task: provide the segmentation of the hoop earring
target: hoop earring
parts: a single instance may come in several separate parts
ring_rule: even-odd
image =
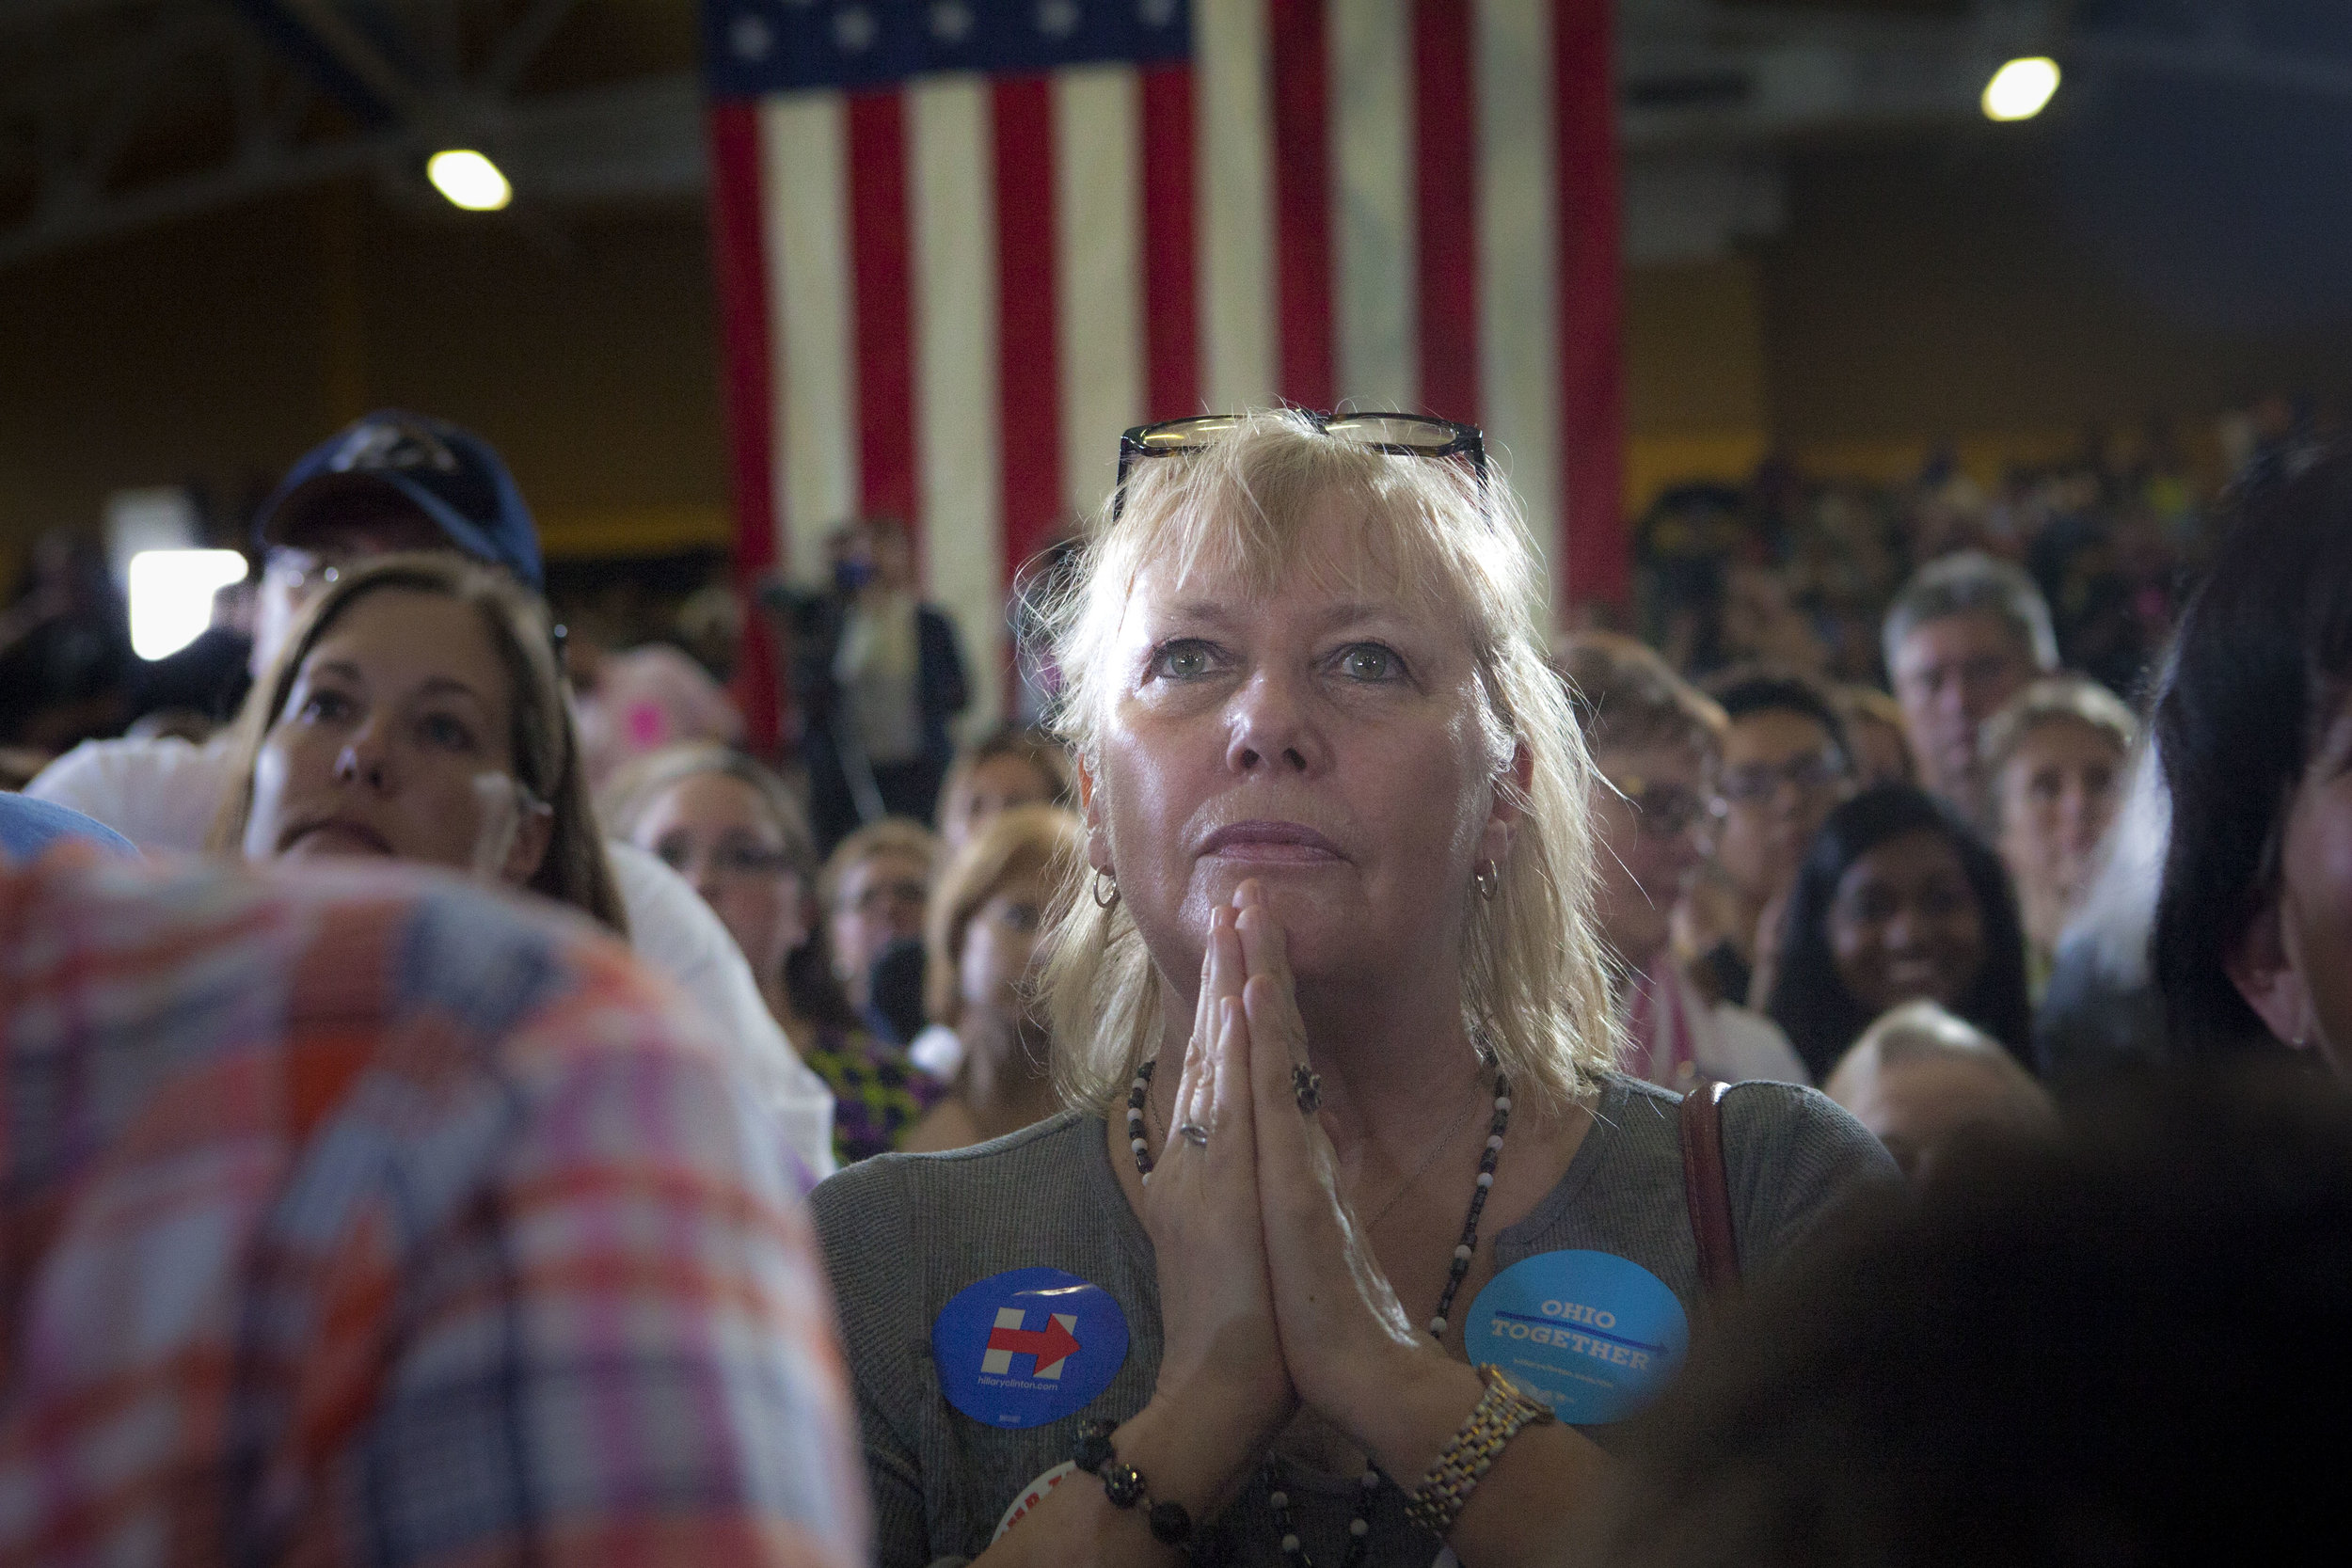
[[[1098,868],[1095,872],[1090,893],[1095,906],[1100,910],[1107,911],[1116,907],[1120,896],[1113,873]],[[1103,891],[1107,884],[1110,895],[1105,898]]]
[[[1500,867],[1497,863],[1490,861],[1473,872],[1473,886],[1482,900],[1491,903],[1498,895],[1501,882]]]

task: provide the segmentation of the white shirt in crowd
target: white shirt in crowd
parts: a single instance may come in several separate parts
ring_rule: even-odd
[[[1728,1002],[1708,1004],[1669,951],[1655,959],[1648,970],[1635,974],[1621,998],[1627,1038],[1626,1072],[1677,1092],[1686,1092],[1701,1079],[1733,1082],[1762,1080],[1808,1085],[1811,1077],[1782,1030],[1771,1019]]]
[[[637,956],[700,1005],[739,1050],[740,1066],[768,1103],[812,1178],[820,1179],[836,1169],[832,1134],[834,1101],[825,1083],[803,1063],[763,1004],[748,965],[720,919],[686,881],[657,858],[624,842],[611,839],[606,847]],[[201,852],[221,802],[233,784],[233,749],[226,732],[200,747],[174,737],[85,742],[53,763],[27,785],[24,794],[77,811],[112,828],[148,852]]]

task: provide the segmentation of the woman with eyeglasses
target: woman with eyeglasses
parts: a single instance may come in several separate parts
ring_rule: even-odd
[[[649,753],[628,766],[607,788],[601,803],[612,832],[677,870],[718,915],[742,952],[772,1016],[801,1057],[834,1091],[834,1155],[845,1164],[902,1145],[906,1134],[937,1097],[939,1086],[865,1029],[833,976],[818,918],[818,865],[814,837],[803,808],[780,779],[756,762],[720,745],[685,745]]]
[[[1804,1067],[1775,1025],[1732,1002],[1709,1002],[1692,984],[1673,949],[1673,914],[1685,883],[1703,862],[1713,800],[1711,786],[1724,720],[1718,705],[1674,674],[1661,658],[1636,641],[1606,633],[1583,633],[1566,641],[1554,657],[1594,761],[1589,808],[1597,841],[1595,910],[1599,934],[1618,968],[1618,995],[1627,1035],[1627,1070],[1648,1081],[1684,1093],[1699,1083],[1764,1079],[1808,1083]]]
[[[1701,885],[1692,902],[1690,942],[1701,980],[1716,996],[1761,1010],[1772,992],[1780,913],[1807,847],[1829,812],[1851,791],[1851,749],[1843,721],[1829,692],[1817,682],[1793,673],[1750,667],[1708,683],[1726,717],[1716,785],[1721,807],[1715,836],[1711,885]]]
[[[813,1198],[864,1417],[881,1564],[1092,1562],[1425,1568],[1446,1548],[1470,1565],[1558,1561],[1577,1552],[1606,1492],[1617,1431],[1670,1371],[1701,1288],[1674,1096],[1619,1074],[1608,964],[1590,913],[1595,854],[1586,755],[1537,628],[1542,576],[1505,491],[1480,469],[1474,430],[1393,415],[1332,420],[1287,410],[1131,431],[1120,480],[1054,622],[1062,729],[1079,763],[1086,857],[1045,941],[1056,1073],[1072,1110],[976,1149],[872,1161],[823,1185]],[[1763,1270],[1849,1182],[1891,1169],[1865,1131],[1807,1088],[1748,1083],[1700,1102],[1722,1118],[1724,1214],[1744,1267]]]
[[[1769,1010],[1817,1078],[1824,1078],[1873,1021],[1903,1003],[1931,1000],[1997,1040],[2029,1070],[2033,1066],[2024,932],[2014,889],[1997,855],[1945,803],[1912,785],[1878,785],[1832,810],[1805,856],[1790,895],[1780,940],[1781,968]]]

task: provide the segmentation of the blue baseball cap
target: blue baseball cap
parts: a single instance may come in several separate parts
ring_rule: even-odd
[[[307,453],[292,467],[256,516],[255,534],[260,546],[295,544],[338,496],[389,489],[437,525],[455,549],[502,569],[535,592],[544,591],[545,574],[534,522],[510,474],[495,449],[476,435],[448,422],[394,408],[370,413]]]

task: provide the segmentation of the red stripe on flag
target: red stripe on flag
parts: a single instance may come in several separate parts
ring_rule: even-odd
[[[898,90],[891,88],[852,94],[848,102],[848,175],[855,320],[862,507],[867,515],[898,516],[914,528],[917,540],[910,243],[903,100]]]
[[[1622,604],[1629,594],[1630,574],[1622,499],[1623,431],[1620,219],[1610,8],[1594,0],[1556,0],[1553,8],[1556,150],[1560,237],[1560,342],[1563,489],[1565,533],[1563,601]]]
[[[765,619],[747,602],[778,559],[772,454],[771,344],[762,214],[757,111],[751,103],[719,103],[709,109],[712,249],[722,328],[722,374],[728,430],[729,466],[737,512],[734,552],[737,592],[746,601],[734,692],[745,719],[747,745],[757,755],[774,757],[780,734],[779,682]]]
[[[1424,408],[1443,418],[1474,423],[1481,419],[1475,143],[1470,8],[1467,0],[1415,0],[1412,21],[1415,119],[1420,399]]]
[[[1278,377],[1281,396],[1298,404],[1327,411],[1335,400],[1332,306],[1333,266],[1329,232],[1330,175],[1328,148],[1326,23],[1323,0],[1269,0],[1268,14],[1272,68],[1277,296],[1280,355]]]
[[[1042,77],[998,80],[993,85],[998,251],[1000,433],[1006,578],[1051,538],[1062,510],[1056,246],[1055,141],[1050,84]]]
[[[1147,417],[1155,421],[1201,413],[1198,356],[1198,311],[1194,221],[1195,182],[1193,75],[1188,64],[1148,68],[1139,72],[1143,216],[1143,272]]]

